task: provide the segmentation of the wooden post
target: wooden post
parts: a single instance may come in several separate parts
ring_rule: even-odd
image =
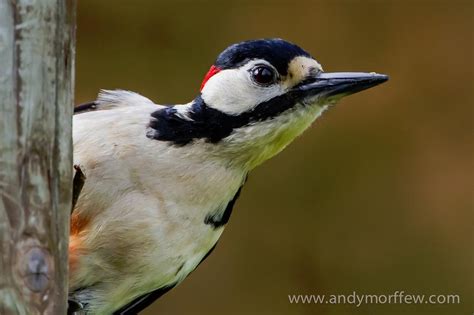
[[[72,180],[72,124],[74,73],[75,29],[75,0],[0,0],[0,314],[65,314],[67,306],[67,259]]]

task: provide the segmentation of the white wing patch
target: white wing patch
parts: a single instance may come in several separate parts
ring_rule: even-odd
[[[151,105],[155,105],[151,100],[137,93],[125,90],[101,90],[95,103],[100,110],[109,109],[118,107],[143,105],[147,104]]]

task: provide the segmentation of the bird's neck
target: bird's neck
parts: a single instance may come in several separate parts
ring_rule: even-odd
[[[246,115],[230,115],[210,107],[198,96],[192,103],[163,108],[154,112],[149,127],[148,137],[158,140],[169,142],[172,146],[198,146],[205,150],[197,150],[207,158],[217,158],[223,160],[226,164],[244,169],[248,171],[278,153],[309,126],[323,109],[319,107],[305,108],[301,105],[297,105],[284,114],[258,123],[248,123]]]

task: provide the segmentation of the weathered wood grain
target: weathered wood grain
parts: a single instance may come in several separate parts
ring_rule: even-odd
[[[67,305],[67,256],[72,183],[72,126],[75,36],[75,0],[0,0],[0,314],[65,314]]]

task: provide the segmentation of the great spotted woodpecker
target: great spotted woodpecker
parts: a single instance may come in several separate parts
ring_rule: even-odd
[[[249,172],[263,162],[278,153],[307,128],[323,111],[342,97],[377,85],[389,79],[386,75],[371,73],[325,73],[319,63],[300,47],[280,39],[249,40],[230,46],[221,53],[203,80],[199,95],[190,103],[165,107],[135,93],[121,90],[102,91],[95,102],[77,107],[73,122],[74,162],[81,167],[87,178],[71,218],[69,254],[70,276],[70,299],[76,301],[87,314],[136,314],[164,293],[184,280],[213,249],[229,219],[232,209]]]

